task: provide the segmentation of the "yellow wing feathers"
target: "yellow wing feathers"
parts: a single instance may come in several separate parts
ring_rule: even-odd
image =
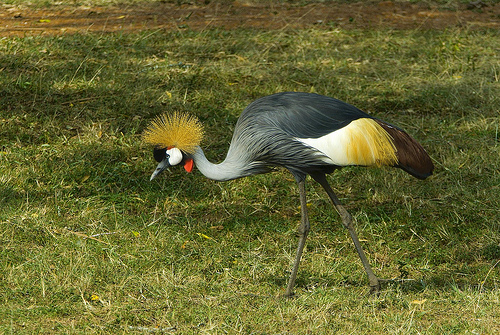
[[[340,166],[356,165],[369,166],[379,166],[386,165],[393,166],[398,164],[397,150],[392,136],[375,120],[368,118],[360,118],[333,132],[318,138],[298,138],[296,139],[322,152],[325,156],[325,162],[331,163]]]
[[[200,143],[203,137],[204,131],[201,122],[195,117],[186,113],[175,112],[169,115],[164,114],[157,117],[153,120],[143,133],[142,137],[145,142],[156,147],[165,148],[175,147],[187,153],[194,153],[195,149]]]
[[[350,123],[346,128],[346,155],[348,159],[352,164],[368,166],[374,165],[377,166],[387,165],[391,166],[398,163],[398,159],[396,153],[396,147],[393,139],[375,120],[367,118],[361,118]]]

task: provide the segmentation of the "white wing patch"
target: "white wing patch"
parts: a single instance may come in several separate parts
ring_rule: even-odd
[[[330,160],[325,157],[325,162],[339,166],[356,165],[368,166],[393,165],[397,164],[396,149],[392,138],[375,120],[367,118],[361,118],[351,122],[351,123],[344,127],[331,133],[318,138],[297,138],[297,140],[324,153]]]

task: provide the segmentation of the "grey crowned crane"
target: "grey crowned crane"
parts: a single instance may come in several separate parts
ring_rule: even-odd
[[[150,180],[170,166],[181,165],[189,172],[196,166],[204,176],[213,180],[224,181],[272,171],[276,167],[284,167],[291,172],[298,184],[301,213],[301,223],[299,227],[299,241],[296,256],[284,296],[292,296],[302,253],[310,227],[307,210],[305,183],[308,174],[323,187],[340,215],[343,225],[348,229],[368,277],[372,293],[380,289],[380,280],[373,272],[362,248],[354,228],[352,217],[342,205],[327,181],[326,175],[341,167],[353,165],[366,166],[390,166],[397,167],[420,179],[424,179],[431,175],[434,167],[432,161],[422,146],[401,129],[371,116],[351,105],[336,99],[316,94],[293,92],[284,92],[260,98],[247,106],[237,121],[227,155],[223,162],[215,164],[208,161],[199,145],[203,135],[202,125],[195,117],[185,114],[162,115],[153,120],[143,135],[144,142],[154,146],[154,158],[159,163]]]

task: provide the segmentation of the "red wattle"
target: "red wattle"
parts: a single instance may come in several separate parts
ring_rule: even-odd
[[[187,159],[184,165],[185,170],[188,172],[192,172],[194,164],[194,163],[193,159],[189,158],[191,159]]]

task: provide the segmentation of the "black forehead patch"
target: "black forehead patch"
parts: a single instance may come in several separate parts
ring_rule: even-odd
[[[153,152],[154,158],[157,162],[160,162],[165,158],[166,154],[166,150],[165,148],[159,149],[161,148],[154,148]]]

